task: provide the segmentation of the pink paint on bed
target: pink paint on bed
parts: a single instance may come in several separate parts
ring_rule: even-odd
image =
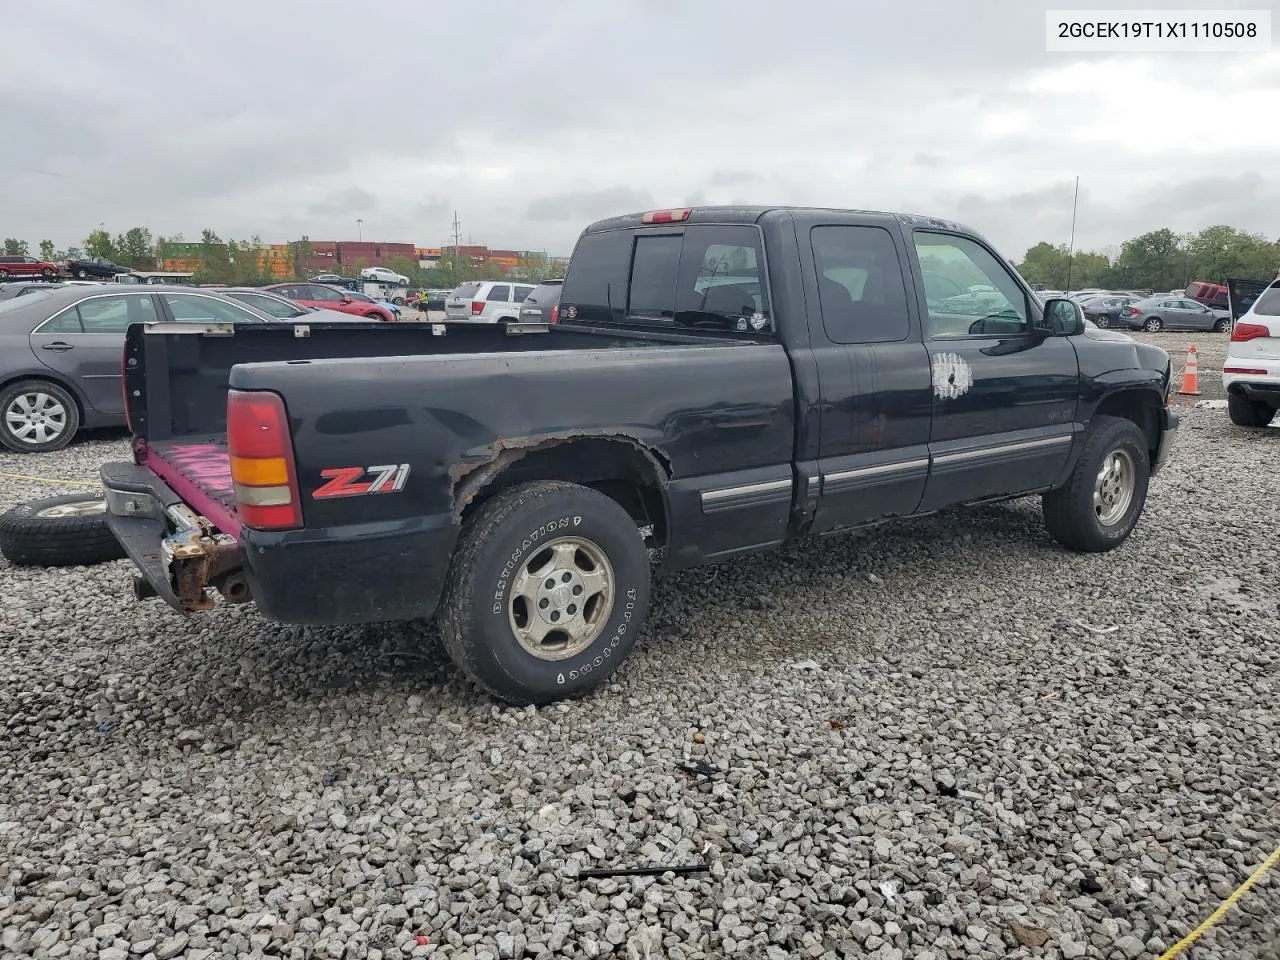
[[[238,539],[241,527],[232,507],[234,492],[231,478],[229,456],[225,448],[214,444],[192,444],[172,447],[161,451],[150,445],[145,451],[143,463],[163,480],[175,493],[209,520],[221,531]]]

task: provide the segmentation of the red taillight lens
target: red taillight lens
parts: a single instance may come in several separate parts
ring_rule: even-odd
[[[1260,368],[1228,367],[1224,367],[1223,372],[1225,374],[1252,376],[1268,376],[1268,370]]]
[[[559,307],[558,303],[552,306],[551,312],[550,323],[554,324],[558,323]]]
[[[1142,312],[1140,308],[1134,307],[1129,307],[1125,309],[1127,313],[1132,316],[1140,315]]]
[[[227,431],[232,477],[238,515],[245,526],[261,529],[287,529],[302,526],[301,504],[286,411],[281,396],[268,391],[244,391],[232,390],[228,392]]]
[[[1271,337],[1269,328],[1260,324],[1237,322],[1234,327],[1230,339],[1235,342],[1246,342],[1254,339]]]
[[[480,300],[473,300],[471,304],[471,315],[479,315],[483,311],[485,302]]]

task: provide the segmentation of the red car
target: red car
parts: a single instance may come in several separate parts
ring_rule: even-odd
[[[263,288],[293,300],[305,306],[322,309],[331,309],[375,320],[392,322],[395,318],[389,310],[375,303],[355,298],[339,288],[315,283],[278,283]]]
[[[28,256],[6,255],[0,255],[0,280],[12,277],[28,277],[41,276],[47,279],[52,280],[60,274],[60,268],[57,264]]]

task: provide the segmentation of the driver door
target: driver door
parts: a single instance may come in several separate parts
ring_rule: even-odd
[[[914,229],[911,262],[917,278],[930,277],[930,283],[916,282],[930,363],[932,402],[930,445],[931,469],[920,510],[933,510],[953,504],[1045,489],[1055,483],[1065,467],[1077,432],[1076,413],[1079,389],[1079,364],[1070,337],[1038,335],[1033,328],[1040,323],[1040,308],[999,256],[973,238],[944,231]]]

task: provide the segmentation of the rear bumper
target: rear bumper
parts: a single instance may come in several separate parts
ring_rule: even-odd
[[[210,609],[214,602],[209,590],[216,589],[230,602],[254,601],[266,618],[286,623],[336,625],[422,618],[434,613],[443,589],[458,531],[450,515],[313,530],[270,532],[242,528],[240,541],[221,533],[189,507],[154,472],[132,463],[107,463],[100,471],[108,505],[108,524],[151,591],[134,588],[139,597],[152,592],[182,614]]]

